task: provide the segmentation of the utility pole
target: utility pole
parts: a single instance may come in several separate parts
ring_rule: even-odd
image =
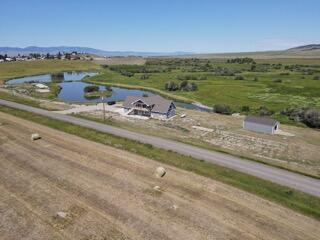
[[[101,98],[103,106],[103,122],[105,122],[105,106],[104,97],[102,94]]]

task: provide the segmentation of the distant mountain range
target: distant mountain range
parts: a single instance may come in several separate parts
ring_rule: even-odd
[[[308,44],[310,45],[305,45],[292,48],[291,48],[286,51],[309,51],[320,50],[320,44]]]
[[[19,54],[23,55],[27,55],[31,53],[50,54],[56,54],[59,52],[71,52],[75,51],[79,53],[84,53],[93,54],[101,56],[159,56],[172,55],[176,55],[193,54],[189,52],[146,52],[124,51],[109,51],[98,49],[86,47],[67,46],[51,47],[44,47],[30,46],[25,48],[11,47],[0,47],[0,54],[7,54],[10,56],[15,56]]]
[[[227,53],[214,53],[200,54],[189,52],[146,52],[124,51],[109,51],[98,49],[86,47],[65,46],[53,47],[42,47],[32,46],[24,48],[10,47],[0,47],[0,54],[7,54],[10,56],[15,56],[19,54],[23,55],[27,55],[31,53],[52,54],[56,54],[59,52],[71,52],[75,51],[79,53],[84,53],[93,54],[101,56],[140,56],[144,57],[155,56],[165,56],[190,57],[213,58],[229,58],[240,57],[265,58],[292,58],[296,57],[307,58],[320,58],[320,44],[310,44],[308,45],[300,46],[280,51],[269,51],[249,52]]]
[[[308,44],[310,45],[305,45],[292,48],[284,50],[274,51],[264,51],[250,52],[216,53],[200,54],[184,55],[184,57],[210,58],[237,58],[248,57],[256,59],[260,59],[289,58],[320,58],[320,44]]]

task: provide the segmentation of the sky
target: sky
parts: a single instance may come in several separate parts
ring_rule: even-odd
[[[320,0],[183,0],[79,0],[0,0],[0,46],[20,47],[33,46],[75,46],[90,47],[113,51],[136,51],[165,52],[182,51],[204,53],[213,52],[237,52],[287,49],[295,46],[314,43],[320,43]]]

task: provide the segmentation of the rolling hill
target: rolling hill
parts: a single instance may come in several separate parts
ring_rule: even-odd
[[[284,50],[276,51],[265,51],[249,52],[227,53],[220,53],[214,54],[216,53],[200,54],[193,54],[188,56],[188,57],[211,58],[231,58],[244,57],[248,57],[256,59],[262,59],[285,58],[320,58],[320,44],[312,44],[308,45],[305,45],[292,48]]]

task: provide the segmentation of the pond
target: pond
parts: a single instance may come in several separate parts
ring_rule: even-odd
[[[6,82],[6,84],[11,85],[19,84],[24,83],[32,83],[39,82],[43,83],[54,82],[58,83],[62,88],[57,97],[61,101],[73,103],[90,103],[101,102],[101,98],[86,98],[84,92],[84,87],[91,85],[95,85],[87,83],[81,81],[84,77],[89,76],[93,76],[98,74],[97,72],[83,71],[76,71],[68,72],[30,76],[13,79]],[[137,96],[141,96],[146,95],[150,96],[155,95],[151,92],[140,90],[131,89],[116,87],[111,87],[112,91],[111,95],[105,98],[105,102],[119,101],[123,101],[126,97],[130,95]],[[185,108],[209,112],[209,110],[205,108],[200,107],[193,104],[184,103],[180,102],[175,102],[177,106]],[[99,88],[99,90],[105,90],[107,86],[103,85],[97,85]]]
[[[67,102],[78,103],[99,102],[102,100],[99,98],[86,98],[84,95],[84,87],[95,84],[86,83],[81,81],[84,77],[97,75],[98,74],[95,72],[76,71],[78,72],[68,72],[49,74],[30,76],[20,78],[12,79],[6,82],[6,84],[11,85],[26,83],[32,83],[39,82],[44,83],[53,82],[57,82],[62,88],[57,97],[60,100]],[[155,94],[149,92],[140,90],[128,89],[124,88],[112,87],[112,92],[111,96],[106,97],[105,100],[106,102],[113,101],[121,101],[125,99],[127,95],[141,96],[146,95],[150,96]],[[95,85],[101,90],[105,90],[105,85]]]
[[[30,76],[19,78],[11,79],[5,83],[11,85],[24,83],[41,82],[43,83],[48,82],[55,82],[76,81],[80,81],[86,76],[93,76],[99,74],[95,72],[94,72],[72,71],[74,72],[67,72],[51,74],[46,74],[40,75]]]
[[[88,83],[82,82],[65,82],[60,84],[62,88],[58,96],[58,100],[59,99],[66,102],[82,103],[85,102],[101,102],[101,98],[86,98],[84,95],[84,91],[83,91],[86,86],[93,85]],[[117,101],[115,102],[124,100],[127,96],[131,95],[138,96],[142,96],[146,94],[149,96],[154,95],[150,92],[144,91],[124,88],[112,87],[112,95],[105,98],[105,102]],[[99,90],[105,90],[105,86],[103,85],[96,85],[99,86]]]

